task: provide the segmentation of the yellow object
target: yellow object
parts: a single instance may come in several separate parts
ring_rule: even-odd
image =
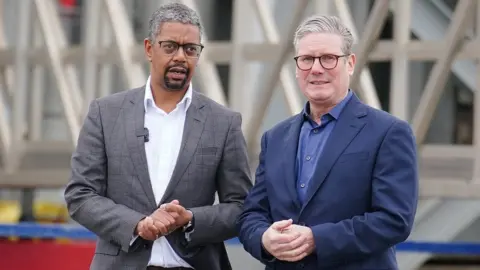
[[[20,204],[16,201],[0,201],[0,223],[8,223],[6,224],[16,223],[19,221],[21,209]]]
[[[65,205],[57,203],[47,202],[40,202],[34,202],[33,209],[34,215],[37,222],[44,223],[64,223],[68,221],[68,211]],[[0,223],[9,224],[14,223],[18,223],[20,219],[21,213],[21,204],[17,201],[10,201],[0,200]]]

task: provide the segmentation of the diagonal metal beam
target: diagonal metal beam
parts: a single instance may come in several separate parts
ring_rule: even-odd
[[[121,69],[126,80],[126,82],[129,88],[133,88],[141,86],[147,81],[147,76],[140,62],[137,62],[132,59],[132,50],[136,44],[135,38],[130,20],[124,4],[122,0],[104,0],[107,13],[112,27],[115,43],[117,47],[121,64]]]
[[[389,1],[381,0],[376,0],[368,17],[368,19],[365,25],[365,30],[357,47],[355,48],[357,49],[356,53],[357,59],[355,67],[357,72],[352,75],[351,82],[351,86],[355,88],[359,86],[360,73],[365,67],[368,63],[368,56],[373,50],[375,46],[378,42],[379,37],[384,26],[389,10]]]
[[[78,78],[74,73],[73,67],[69,67],[65,68],[63,64],[62,53],[67,46],[66,38],[61,28],[61,24],[57,13],[51,1],[38,0],[34,0],[38,19],[44,38],[52,72],[54,76],[56,85],[60,95],[67,122],[70,130],[72,144],[76,144],[78,135],[80,130],[80,110],[82,102],[80,94],[80,88],[78,84]]]
[[[306,8],[310,0],[297,0],[295,8],[293,12],[292,20],[284,38],[280,42],[281,46],[280,53],[278,54],[273,62],[271,71],[262,84],[259,92],[259,96],[255,103],[254,102],[253,110],[250,115],[249,120],[246,124],[246,130],[245,132],[249,149],[249,153],[253,153],[258,133],[273,93],[278,83],[280,73],[287,58],[293,47],[292,39],[298,24],[303,17]]]
[[[371,106],[375,108],[381,108],[381,107],[373,81],[372,76],[368,68],[366,68],[361,71],[354,72],[356,73],[360,73],[360,95],[365,102]],[[356,40],[358,40],[358,32],[356,28],[348,5],[345,0],[335,0],[335,5],[337,12],[339,16],[345,23],[349,28],[353,35]],[[368,43],[366,43],[365,48],[369,48]],[[388,1],[384,1],[388,3]],[[376,15],[380,14],[380,12]],[[371,32],[374,33],[374,31]]]
[[[412,122],[414,132],[416,136],[416,142],[419,146],[424,140],[435,111],[441,96],[444,90],[452,62],[459,47],[463,44],[465,31],[469,23],[474,10],[474,1],[470,0],[464,0],[458,2],[443,43],[444,47],[444,52],[439,60],[435,64],[432,70],[420,100],[419,105],[414,115]]]
[[[205,57],[201,57],[199,64],[199,68],[197,71],[197,77],[201,86],[202,91],[208,96],[217,102],[226,106],[227,102],[225,95],[225,92],[222,87],[220,79],[214,63]],[[197,6],[196,1],[190,0],[178,0],[196,11],[199,12]],[[209,39],[205,32],[204,34],[202,42],[207,43]]]
[[[296,84],[295,79],[289,69],[287,64],[284,64],[280,72],[280,81],[285,97],[289,110],[292,115],[298,113],[302,110],[302,102],[297,92]],[[280,36],[274,19],[270,11],[271,9],[267,1],[261,0],[253,0],[254,7],[260,21],[260,24],[268,42],[276,44],[280,42]]]

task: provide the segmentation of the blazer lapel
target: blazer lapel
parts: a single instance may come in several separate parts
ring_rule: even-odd
[[[285,151],[283,155],[283,165],[282,165],[285,170],[285,174],[283,176],[287,190],[290,196],[296,207],[300,208],[300,204],[296,190],[296,181],[297,177],[296,170],[296,159],[297,155],[298,141],[303,120],[303,115],[300,113],[292,119],[286,133],[283,143],[285,147]]]
[[[206,118],[206,113],[203,109],[204,105],[203,101],[200,96],[193,91],[192,102],[187,112],[184,127],[182,142],[176,165],[173,172],[171,179],[161,200],[160,199],[160,204],[164,203],[165,200],[170,197],[173,192],[180,181],[196,150],[199,141],[202,135]]]
[[[307,191],[305,203],[303,209],[307,205],[314,195],[319,189],[324,182],[334,164],[338,158],[365,125],[365,121],[363,118],[366,114],[366,107],[362,104],[360,102],[356,96],[354,95],[345,107],[339,118],[326,143],[323,151],[317,165]]]
[[[146,157],[144,137],[138,135],[143,133],[144,127],[144,115],[145,117],[144,99],[145,87],[141,87],[132,93],[123,110],[123,116],[126,122],[125,124],[127,144],[131,158],[138,176],[140,182],[148,200],[151,203],[152,207],[156,207],[155,199],[149,176],[148,165]]]

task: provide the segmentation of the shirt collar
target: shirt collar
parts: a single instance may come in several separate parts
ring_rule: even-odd
[[[151,77],[149,76],[147,80],[145,88],[145,92],[144,103],[145,111],[147,111],[148,107],[151,106],[155,106],[151,86]],[[181,106],[185,112],[187,111],[191,103],[193,94],[192,84],[191,82],[184,96],[181,101],[177,104],[177,107]]]
[[[334,118],[337,121],[343,109],[348,102],[351,98],[353,94],[351,90],[349,89],[347,93],[347,94],[343,100],[332,108],[327,114]],[[305,105],[303,112],[304,116],[308,118],[310,118],[310,106],[308,101]]]

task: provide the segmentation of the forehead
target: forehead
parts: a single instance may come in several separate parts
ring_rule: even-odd
[[[299,40],[298,45],[298,55],[307,54],[311,54],[315,55],[320,54],[341,54],[342,52],[343,41],[340,35],[329,33],[310,33],[305,36]]]
[[[200,43],[200,32],[198,27],[194,25],[190,24],[185,24],[178,22],[166,22],[161,24],[158,37],[160,37],[164,40],[171,40],[183,43]]]

